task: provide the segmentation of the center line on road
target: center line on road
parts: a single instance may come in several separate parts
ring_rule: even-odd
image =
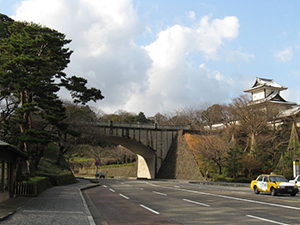
[[[196,204],[201,205],[206,207],[210,207],[211,206],[203,203],[198,202],[186,199],[183,199],[184,201]]]
[[[112,192],[116,192],[114,190],[110,188],[109,190]]]
[[[284,223],[283,223],[271,220],[263,218],[250,215],[245,215],[248,217],[260,220],[272,223],[276,224],[285,225],[289,225]]]
[[[156,214],[160,214],[160,213],[152,209],[141,204],[140,205],[140,206]]]
[[[159,192],[153,191],[153,193],[165,196],[167,196],[167,194]]]
[[[119,194],[120,196],[126,199],[128,199],[130,198],[122,194]]]

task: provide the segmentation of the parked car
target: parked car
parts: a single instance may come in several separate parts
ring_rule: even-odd
[[[100,179],[101,178],[105,178],[105,174],[102,172],[96,172],[95,177]]]
[[[298,175],[294,180],[290,180],[288,181],[295,184],[299,187],[297,188],[300,189],[300,175]]]
[[[275,196],[278,194],[290,194],[291,196],[295,196],[299,191],[297,185],[294,183],[288,181],[284,176],[273,174],[262,174],[257,177],[257,179],[252,181],[250,186],[252,190],[253,189],[255,194],[259,194],[261,192],[268,192]]]

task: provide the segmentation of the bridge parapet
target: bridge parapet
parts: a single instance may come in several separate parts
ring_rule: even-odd
[[[170,130],[186,130],[190,129],[190,125],[160,125],[156,123],[150,124],[140,124],[124,123],[108,121],[109,122],[97,122],[96,125],[104,127],[115,127],[132,128],[149,129],[153,129]]]

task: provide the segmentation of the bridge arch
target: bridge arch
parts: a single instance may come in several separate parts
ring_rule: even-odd
[[[106,141],[112,143],[125,147],[133,152],[137,155],[137,164],[138,162],[137,171],[137,177],[140,178],[144,178],[151,179],[155,178],[156,172],[156,165],[157,161],[156,155],[156,151],[140,143],[133,140],[121,137],[105,136],[100,137],[102,138]]]
[[[97,123],[97,132],[100,139],[116,144],[121,145],[125,147],[138,155],[137,159],[138,167],[137,174],[137,178],[141,178],[154,179],[162,165],[172,144],[176,139],[179,130],[187,129],[190,127],[184,126],[158,126],[157,124],[151,125],[127,124],[114,123],[110,122],[111,123]]]

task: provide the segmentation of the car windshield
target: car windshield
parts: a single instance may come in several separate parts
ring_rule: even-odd
[[[270,178],[270,182],[275,182],[273,181],[278,182],[287,182],[288,181],[285,177],[281,176],[270,176],[269,180]]]

